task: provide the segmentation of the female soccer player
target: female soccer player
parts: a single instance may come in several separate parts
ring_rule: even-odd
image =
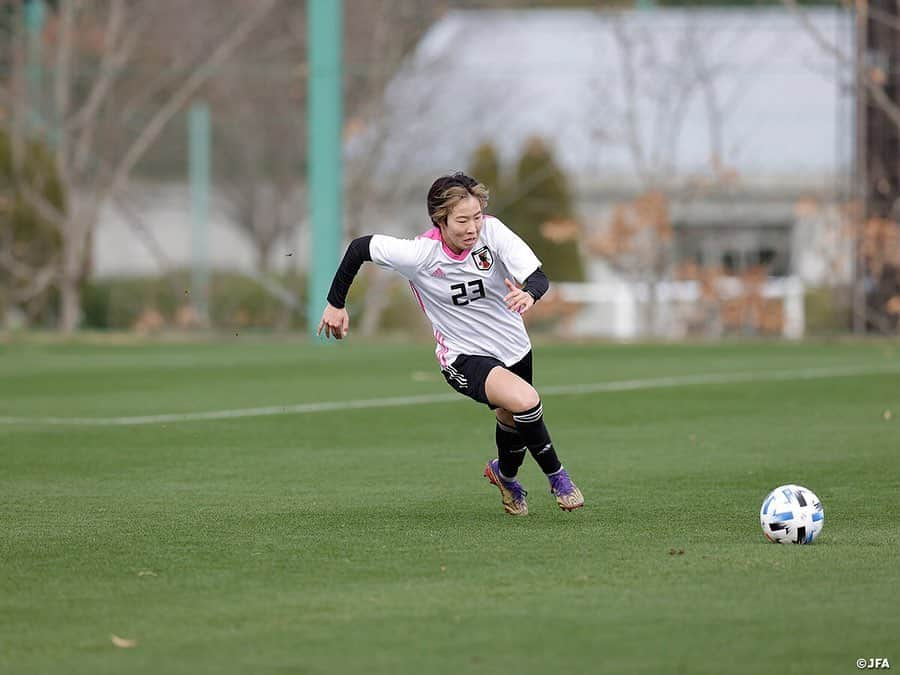
[[[539,395],[532,385],[532,348],[522,317],[547,290],[550,285],[533,250],[499,220],[483,213],[488,201],[488,188],[461,172],[437,178],[427,194],[427,209],[434,227],[412,241],[381,235],[363,236],[351,242],[333,280],[317,333],[340,340],[348,334],[349,316],[344,303],[351,284],[364,260],[398,272],[408,280],[421,308],[432,323],[436,344],[436,356],[446,381],[456,391],[490,407],[495,413],[498,457],[487,462],[483,475],[499,488],[506,513],[527,515],[526,492],[516,478],[527,448],[549,480],[550,489],[561,509],[571,511],[584,505],[583,496],[561,464],[544,423]]]

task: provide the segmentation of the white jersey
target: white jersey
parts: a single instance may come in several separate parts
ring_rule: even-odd
[[[508,278],[520,284],[542,264],[527,244],[499,220],[490,216],[484,216],[479,239],[471,249],[455,254],[444,244],[437,226],[413,240],[401,239],[383,235],[374,235],[370,242],[370,253],[373,263],[398,272],[408,280],[420,306],[432,324],[436,343],[436,356],[443,370],[461,354],[491,356],[510,366],[521,360],[532,348],[521,315],[507,308],[503,298],[509,293],[504,280]]]

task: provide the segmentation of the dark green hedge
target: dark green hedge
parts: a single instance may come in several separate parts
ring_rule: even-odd
[[[179,324],[179,311],[191,305],[191,277],[189,271],[179,271],[165,276],[105,278],[88,281],[83,298],[83,327],[88,329],[111,330],[131,330],[145,312],[154,311],[161,315],[168,327],[191,327]],[[232,272],[216,272],[211,275],[208,302],[210,325],[214,328],[277,328],[295,330],[305,329],[305,315],[303,311],[293,311],[251,278]],[[305,280],[301,277],[282,277],[276,279],[277,283],[289,291],[301,302],[305,295]]]

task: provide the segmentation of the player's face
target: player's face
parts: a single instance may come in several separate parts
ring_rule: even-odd
[[[446,224],[441,227],[444,242],[454,253],[458,254],[467,249],[471,248],[477,242],[482,226],[482,208],[478,199],[471,195],[459,202],[449,213]]]

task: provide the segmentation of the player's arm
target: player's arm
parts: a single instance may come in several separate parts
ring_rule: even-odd
[[[415,271],[425,260],[430,243],[428,240],[413,240],[401,239],[385,235],[376,234],[358,238],[351,242],[335,275],[328,297],[328,302],[318,329],[317,335],[324,329],[327,337],[331,335],[338,339],[345,337],[349,328],[349,316],[344,306],[348,291],[363,262],[370,261],[383,268],[395,271],[407,278],[411,278]]]
[[[549,289],[549,280],[543,272],[540,261],[529,246],[521,238],[498,219],[491,217],[484,225],[489,228],[493,242],[500,257],[514,278],[505,280],[508,292],[504,299],[509,309],[521,314],[527,312]]]
[[[504,299],[509,309],[520,314],[527,312],[549,289],[549,280],[539,267],[526,278],[521,289],[508,279],[505,280],[509,292]]]
[[[327,297],[328,303],[324,311],[317,330],[317,335],[321,335],[324,328],[326,338],[332,336],[339,340],[346,336],[349,330],[349,315],[345,307],[345,301],[351,285],[363,263],[372,260],[370,249],[372,234],[352,240],[336,272]]]

